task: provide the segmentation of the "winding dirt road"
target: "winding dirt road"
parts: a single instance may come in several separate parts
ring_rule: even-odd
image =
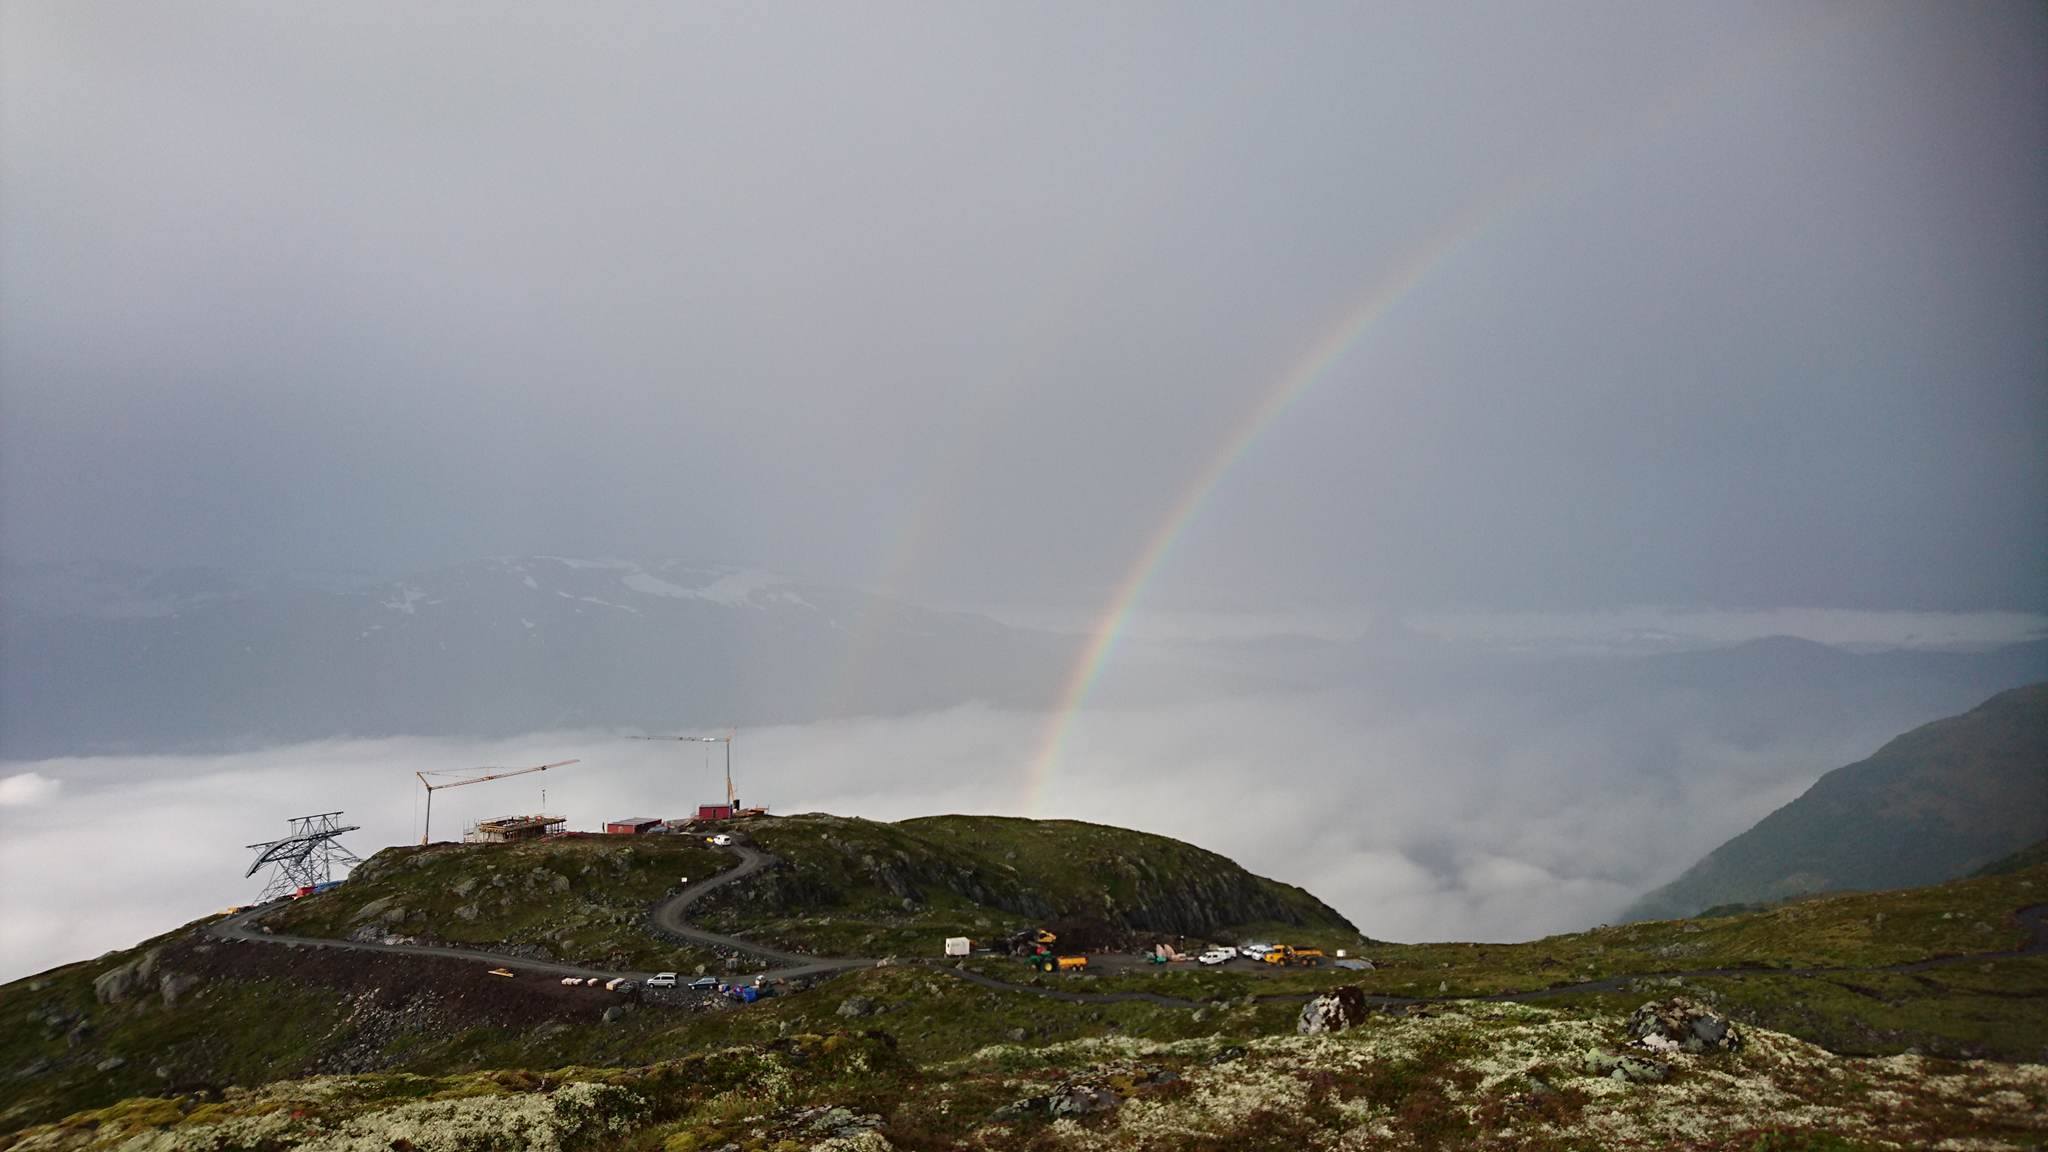
[[[1586,993],[1623,991],[1634,980],[1768,975],[1812,977],[1878,973],[1907,973],[1954,965],[2048,953],[2048,902],[2018,909],[2015,914],[2029,939],[2018,949],[1935,957],[1896,965],[1828,968],[1729,967],[1631,974],[1542,988],[1477,996],[1434,996],[1412,997],[1366,994],[1368,1003],[1388,1007],[1460,1000],[1503,1001],[1544,999]],[[663,899],[650,910],[651,931],[677,942],[737,952],[775,965],[765,975],[787,979],[825,975],[877,965],[875,958],[814,956],[777,949],[746,939],[709,932],[690,925],[684,913],[710,893],[772,866],[774,858],[750,846],[734,844],[725,848],[739,863]],[[430,945],[390,944],[287,935],[264,931],[254,923],[286,902],[280,901],[248,909],[207,925],[204,931],[219,939],[303,947],[406,954],[466,960],[509,969],[558,976],[645,979],[652,973],[609,971],[482,950]],[[1016,983],[931,961],[917,961],[922,966],[992,990],[1022,993],[1068,1003],[1146,1003],[1193,1010],[1206,1002],[1141,991],[1092,992]],[[1301,1002],[1312,997],[1306,993],[1253,994],[1258,1001]]]

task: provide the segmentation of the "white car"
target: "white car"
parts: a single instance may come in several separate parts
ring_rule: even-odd
[[[1260,943],[1248,943],[1239,946],[1238,951],[1244,957],[1253,960],[1263,960],[1266,954],[1274,949],[1272,945]]]
[[[711,845],[720,847],[729,846],[733,843],[732,836],[721,833],[708,837],[708,841]]]
[[[673,972],[662,972],[654,975],[646,981],[646,988],[674,988],[677,983],[677,974]]]

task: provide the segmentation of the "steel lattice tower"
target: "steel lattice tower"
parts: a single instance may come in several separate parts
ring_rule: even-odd
[[[360,827],[339,825],[340,811],[289,818],[291,835],[279,840],[246,846],[257,851],[257,856],[245,873],[245,878],[252,876],[267,865],[273,869],[259,900],[266,902],[330,883],[337,863],[349,868],[361,863],[360,858],[336,841],[339,835],[356,830]]]

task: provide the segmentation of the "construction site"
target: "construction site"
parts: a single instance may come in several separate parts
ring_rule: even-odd
[[[545,978],[561,995],[618,997],[700,1006],[708,1000],[744,1005],[834,974],[909,957],[974,972],[979,979],[1079,982],[1181,967],[1267,974],[1322,966],[1367,967],[1340,948],[1138,931],[1083,914],[1070,914],[1024,929],[1015,918],[927,919],[916,881],[893,871],[913,858],[879,843],[856,848],[837,839],[852,826],[889,827],[818,814],[761,822],[769,807],[742,802],[733,769],[734,732],[632,739],[698,744],[705,778],[722,778],[723,796],[693,804],[685,815],[608,815],[579,829],[539,791],[541,810],[459,820],[460,838],[435,834],[437,793],[578,768],[577,757],[521,767],[416,770],[420,839],[412,847],[379,854],[370,869],[340,838],[361,829],[336,811],[291,818],[285,837],[248,846],[256,853],[244,876],[269,870],[257,905],[234,909],[215,932],[233,940],[334,941],[328,948],[402,952],[439,961],[467,961],[486,984]],[[773,926],[778,915],[810,916],[833,903],[885,934],[844,941],[789,936]],[[991,825],[947,845],[927,841],[929,877],[976,875],[961,861],[989,849]],[[813,881],[802,876],[820,865],[819,851],[854,854]],[[873,896],[833,896],[818,884],[867,885]],[[304,899],[332,892],[357,873],[366,878],[326,900]],[[1026,882],[1036,888],[1051,878],[1035,869]],[[1063,850],[1040,866],[1067,867]],[[702,901],[704,924],[685,915]],[[754,875],[755,885],[728,888]]]
[[[723,745],[724,800],[698,804],[692,817],[629,816],[606,819],[601,826],[605,835],[648,835],[668,833],[696,823],[727,820],[767,814],[766,806],[747,806],[740,803],[732,773],[732,751],[736,732],[710,736],[636,737],[632,739],[694,743],[706,746],[707,759],[710,745]],[[423,790],[425,802],[419,844],[432,843],[433,800],[436,792],[557,770],[582,763],[578,758],[527,767],[423,770],[414,773]],[[464,825],[462,840],[468,843],[504,843],[568,834],[569,816],[534,811],[478,819]]]

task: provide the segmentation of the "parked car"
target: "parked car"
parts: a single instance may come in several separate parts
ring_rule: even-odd
[[[646,987],[651,988],[674,988],[677,984],[677,974],[673,972],[662,972],[654,975],[646,981]]]
[[[1200,964],[1207,966],[1223,964],[1236,957],[1236,950],[1232,948],[1212,948],[1199,955],[1197,959]]]
[[[732,837],[727,834],[720,833],[708,837],[707,840],[711,845],[720,847],[729,846],[733,843]]]
[[[1274,950],[1272,945],[1261,943],[1247,943],[1239,946],[1238,950],[1241,955],[1252,960],[1263,960],[1268,952]]]
[[[718,991],[721,982],[716,978],[707,976],[695,979],[688,984],[688,989],[692,991]]]

